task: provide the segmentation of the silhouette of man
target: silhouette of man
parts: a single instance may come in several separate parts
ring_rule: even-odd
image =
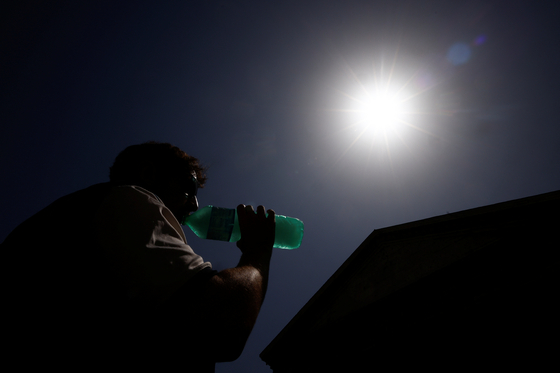
[[[275,215],[271,209],[266,216],[264,207],[237,206],[242,239],[237,244],[241,252],[239,265],[217,272],[188,245],[180,224],[184,216],[198,209],[197,192],[206,182],[205,170],[196,159],[171,144],[150,142],[129,147],[119,154],[110,170],[110,182],[95,185],[60,198],[15,228],[0,246],[9,268],[10,289],[7,293],[9,313],[9,335],[12,356],[25,359],[27,365],[36,362],[43,368],[48,366],[82,368],[94,364],[108,364],[134,368],[156,361],[159,371],[170,369],[191,372],[213,372],[215,362],[235,360],[239,357],[254,325],[266,292],[275,228]],[[31,352],[35,359],[27,359]]]

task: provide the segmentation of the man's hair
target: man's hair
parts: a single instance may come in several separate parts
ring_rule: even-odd
[[[203,188],[207,178],[205,173],[206,168],[202,166],[197,158],[191,156],[172,144],[152,141],[144,143],[130,146],[119,153],[110,169],[109,177],[111,182],[118,185],[135,185],[141,180],[143,168],[151,163],[165,174],[171,175],[190,174],[195,171],[199,184],[199,187]]]

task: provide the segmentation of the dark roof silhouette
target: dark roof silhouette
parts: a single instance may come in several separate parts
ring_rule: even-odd
[[[487,206],[376,230],[366,239],[263,351],[260,357],[276,372],[355,371],[392,366],[404,356],[414,364],[419,362],[412,357],[442,361],[443,357],[471,363],[504,361],[518,364],[520,356],[528,359],[538,353],[543,354],[550,346],[547,338],[557,338],[558,328],[556,320],[560,310],[557,304],[559,272],[560,191]],[[534,362],[544,361],[542,356]]]

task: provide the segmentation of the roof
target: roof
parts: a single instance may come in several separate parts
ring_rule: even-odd
[[[363,309],[416,282],[468,257],[474,257],[505,237],[514,237],[519,231],[528,236],[532,232],[553,232],[560,222],[558,214],[550,215],[560,207],[560,190],[549,193],[510,201],[375,230],[365,240],[328,280],[265,349],[260,357],[273,368],[276,363],[288,355],[294,354],[300,344],[311,336],[321,334],[321,330]]]

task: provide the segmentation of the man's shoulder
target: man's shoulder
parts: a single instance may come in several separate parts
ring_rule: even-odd
[[[101,209],[112,208],[122,208],[143,209],[149,206],[158,210],[160,210],[165,207],[164,203],[157,195],[142,187],[135,185],[118,185],[111,188],[106,195],[106,197],[100,205]]]
[[[142,187],[135,185],[122,185],[113,187],[97,211],[96,221],[103,226],[110,224],[109,218],[115,223],[133,225],[133,226],[154,229],[162,230],[173,235],[178,237],[186,243],[186,239],[181,226],[173,214],[156,194]],[[173,232],[168,232],[162,227],[172,228]]]
[[[124,196],[130,195],[131,196],[143,196],[146,198],[155,200],[161,202],[161,199],[155,194],[144,188],[140,186],[134,185],[120,185],[118,186],[114,186],[111,190],[111,194],[116,194]]]
[[[57,199],[18,225],[10,234],[7,238],[12,238],[17,235],[21,235],[33,237],[39,237],[53,230],[53,225],[60,225],[63,220],[66,226],[79,222],[83,216],[91,216],[109,194],[113,186],[109,183],[99,183],[65,195]]]
[[[103,183],[94,184],[90,186],[76,191],[65,195],[59,198],[45,208],[48,208],[54,205],[62,204],[67,203],[74,200],[83,199],[87,201],[95,201],[96,203],[101,199],[106,197],[113,187],[112,183],[107,182]]]

